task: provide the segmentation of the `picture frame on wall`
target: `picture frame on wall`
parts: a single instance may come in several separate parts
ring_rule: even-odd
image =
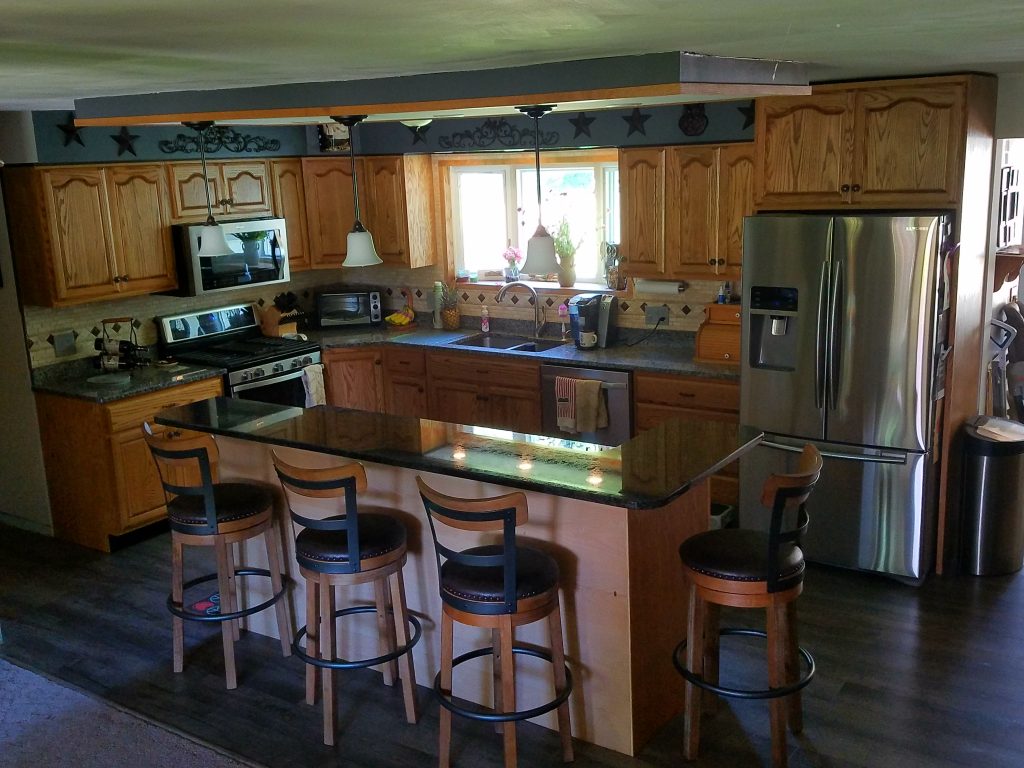
[[[348,127],[335,122],[331,123],[317,125],[318,131],[319,145],[321,152],[342,153],[348,153],[350,143]]]

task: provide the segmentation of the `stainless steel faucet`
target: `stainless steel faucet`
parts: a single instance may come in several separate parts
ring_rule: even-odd
[[[534,296],[535,331],[534,336],[539,339],[544,324],[543,311],[538,293],[532,286],[522,281],[513,281],[503,285],[499,290],[496,296],[496,302],[501,302],[508,290],[515,286],[520,286],[527,289]]]

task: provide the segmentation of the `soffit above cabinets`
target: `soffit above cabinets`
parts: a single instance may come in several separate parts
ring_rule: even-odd
[[[726,58],[683,52],[669,52],[463,72],[452,72],[333,82],[304,83],[204,91],[186,91],[79,99],[74,102],[77,125],[130,125],[170,123],[203,119],[225,124],[294,124],[326,122],[332,115],[367,114],[372,122],[512,114],[523,104],[551,103],[569,111],[743,99],[769,95],[799,95],[811,92],[803,64],[795,62]]]

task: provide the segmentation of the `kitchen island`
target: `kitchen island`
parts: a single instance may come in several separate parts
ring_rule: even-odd
[[[633,756],[657,729],[681,710],[683,686],[671,663],[671,650],[685,634],[686,596],[676,550],[684,539],[709,527],[709,501],[706,478],[757,445],[761,434],[718,421],[672,420],[615,447],[479,427],[320,406],[305,410],[220,397],[162,411],[156,421],[170,427],[210,432],[220,437],[221,478],[246,478],[276,485],[268,449],[280,450],[293,463],[319,466],[355,459],[366,465],[369,488],[359,501],[397,509],[409,531],[409,557],[406,572],[409,606],[424,621],[424,636],[414,653],[420,684],[428,684],[439,668],[437,622],[441,612],[434,555],[414,477],[420,475],[440,492],[467,497],[493,496],[515,488],[527,492],[530,520],[517,531],[520,538],[553,554],[560,566],[567,653],[577,681],[571,703],[574,736]],[[518,671],[523,705],[551,698],[549,670],[526,660]],[[460,696],[490,702],[490,675],[483,664],[460,672],[456,679]],[[376,653],[375,625],[353,626],[341,627],[347,657]],[[456,633],[456,654],[489,643],[489,634],[464,631]],[[279,519],[291,575],[298,576],[292,551],[293,537],[282,502]],[[521,628],[516,641],[547,645],[547,635],[539,624]],[[274,635],[273,626],[254,617],[249,629]],[[302,579],[297,579],[291,607],[304,605]],[[263,566],[255,549],[243,553],[247,565]],[[373,594],[358,593],[345,598],[369,602]],[[465,532],[465,547],[478,540]],[[552,716],[537,721],[553,728]]]

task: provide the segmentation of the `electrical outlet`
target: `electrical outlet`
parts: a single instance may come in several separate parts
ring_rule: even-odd
[[[647,326],[656,325],[659,321],[664,324],[667,324],[669,320],[669,308],[666,304],[659,306],[648,306],[645,311],[645,322]]]
[[[77,352],[77,335],[74,330],[57,331],[52,334],[54,351],[55,357],[62,357],[72,355]]]

